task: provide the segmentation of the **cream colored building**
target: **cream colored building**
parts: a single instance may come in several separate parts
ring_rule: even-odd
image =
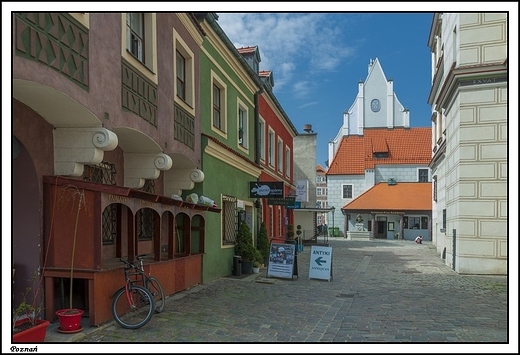
[[[508,159],[507,155],[508,133],[508,13],[435,13],[428,42],[432,55],[432,89],[428,100],[432,107],[432,158],[430,166],[433,180],[433,221],[432,230],[433,242],[442,258],[457,272],[463,274],[486,274],[507,275],[508,247],[508,200],[507,183]]]

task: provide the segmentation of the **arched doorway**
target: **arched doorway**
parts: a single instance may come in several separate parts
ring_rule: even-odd
[[[12,262],[15,273],[13,279],[13,292],[14,304],[18,304],[21,300],[21,293],[25,291],[26,287],[32,286],[32,279],[35,273],[39,272],[40,262],[40,249],[42,244],[40,211],[41,207],[39,187],[37,173],[32,158],[24,145],[13,135],[12,176]]]

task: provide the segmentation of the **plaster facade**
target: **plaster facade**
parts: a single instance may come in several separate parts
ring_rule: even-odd
[[[508,215],[507,211],[508,199],[507,152],[508,130],[507,101],[507,70],[508,66],[507,45],[508,18],[506,13],[435,13],[428,43],[432,53],[432,88],[429,99],[432,109],[432,175],[434,180],[433,227],[433,241],[446,263],[459,273],[472,274],[507,274]]]

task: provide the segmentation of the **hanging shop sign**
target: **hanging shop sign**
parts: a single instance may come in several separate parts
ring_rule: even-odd
[[[253,182],[249,182],[249,192],[250,190],[249,197],[252,198],[269,198],[273,197],[282,198],[284,197],[284,182],[261,182],[255,181]]]
[[[295,203],[295,198],[293,197],[286,197],[284,198],[268,198],[267,200],[267,204],[270,205],[278,205],[290,207],[294,207]]]

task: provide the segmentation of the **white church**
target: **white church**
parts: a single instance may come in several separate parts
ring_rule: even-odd
[[[378,58],[369,61],[367,79],[358,83],[358,93],[352,105],[343,115],[343,122],[335,138],[329,142],[329,166],[327,171],[328,205],[333,207],[334,218],[342,236],[346,236],[355,228],[356,218],[359,214],[364,222],[364,228],[369,238],[400,239],[414,239],[419,235],[423,235],[427,241],[431,235],[431,175],[428,165],[431,158],[431,127],[410,127],[410,112],[398,99],[394,91],[393,80],[386,77]]]

